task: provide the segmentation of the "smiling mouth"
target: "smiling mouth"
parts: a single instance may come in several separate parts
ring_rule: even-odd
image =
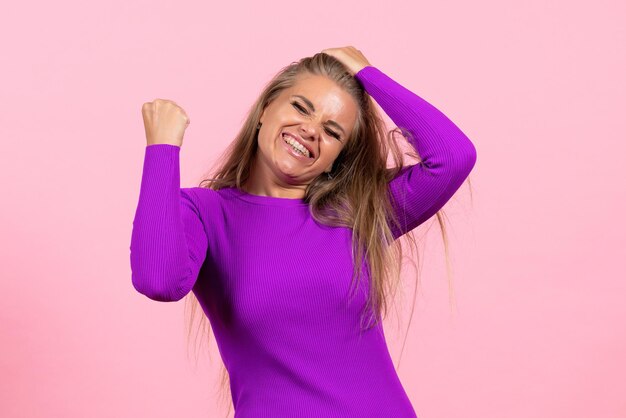
[[[310,159],[314,158],[312,153],[309,150],[288,134],[283,132],[281,135],[284,142],[288,144],[296,153]]]

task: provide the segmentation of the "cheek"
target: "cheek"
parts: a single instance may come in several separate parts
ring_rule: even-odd
[[[322,144],[321,149],[321,156],[325,156],[325,157],[330,159],[334,159],[338,156],[342,149],[341,143],[335,138],[326,139]]]
[[[266,121],[268,128],[272,126],[272,129],[280,129],[282,126],[287,125],[293,120],[293,114],[288,107],[284,107],[272,109],[267,115]]]
[[[271,133],[265,132],[258,134],[257,140],[258,152],[260,152],[268,158],[281,152],[282,152],[282,140],[279,136],[281,135],[274,135],[273,128]]]

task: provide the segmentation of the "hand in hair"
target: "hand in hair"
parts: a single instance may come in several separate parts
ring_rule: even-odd
[[[370,63],[361,52],[361,51],[352,46],[345,47],[324,49],[321,52],[332,56],[339,60],[348,68],[352,75],[355,74],[363,68],[371,65]]]
[[[164,99],[155,99],[154,101],[144,103],[142,107],[142,112],[147,143],[147,145],[160,144],[169,144],[181,147],[185,130],[189,124],[190,120],[185,111],[173,101]]]

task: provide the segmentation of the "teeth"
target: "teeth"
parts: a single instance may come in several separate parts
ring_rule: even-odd
[[[302,145],[297,141],[290,137],[285,134],[283,134],[283,136],[284,140],[288,143],[298,152],[307,157],[310,157],[310,154],[307,148]]]

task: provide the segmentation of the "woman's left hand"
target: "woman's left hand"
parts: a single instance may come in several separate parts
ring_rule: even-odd
[[[352,75],[355,74],[363,68],[367,66],[371,66],[370,62],[365,57],[361,52],[361,51],[352,46],[346,46],[348,47],[334,48],[330,48],[320,51],[334,57],[343,63],[348,68]]]

